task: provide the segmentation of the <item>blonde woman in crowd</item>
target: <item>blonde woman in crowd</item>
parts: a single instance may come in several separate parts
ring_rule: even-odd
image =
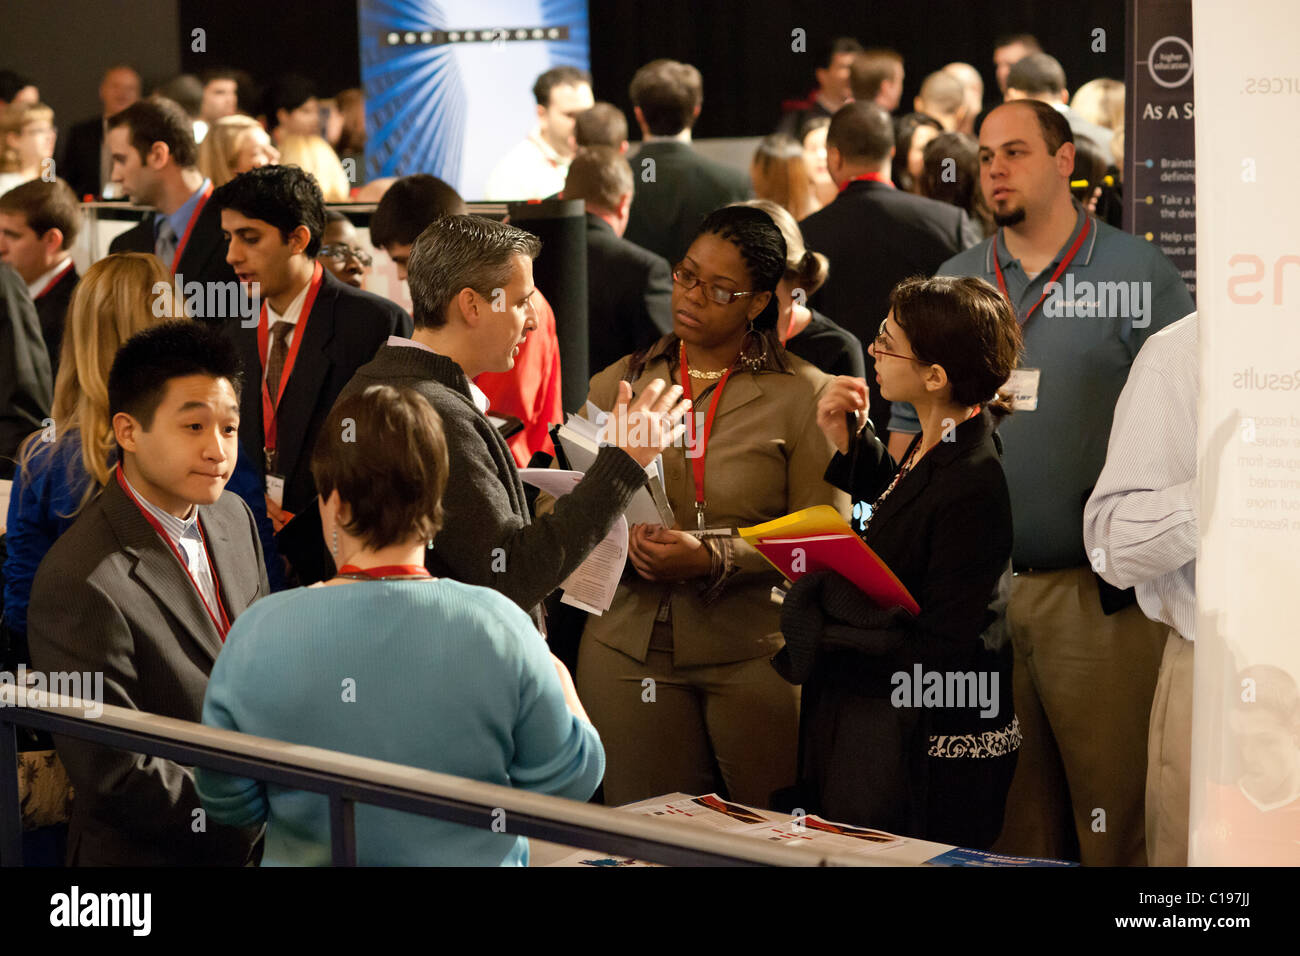
[[[5,623],[25,651],[26,615],[31,584],[42,558],[60,535],[74,522],[82,509],[104,486],[110,478],[115,445],[108,409],[108,374],[119,346],[132,335],[172,317],[171,275],[161,261],[151,254],[125,253],[108,256],[92,265],[78,283],[68,307],[58,375],[55,383],[50,428],[28,437],[20,452],[7,515],[7,557],[3,566]],[[161,296],[154,293],[158,285],[168,292]],[[175,302],[176,309],[183,312],[183,302]]]
[[[212,181],[214,188],[223,185],[238,175],[263,166],[280,163],[280,153],[272,143],[268,134],[257,121],[245,115],[237,114],[224,117],[214,121],[199,147],[199,167],[203,174]]]
[[[1111,161],[1122,171],[1123,161],[1125,88],[1122,82],[1108,78],[1096,78],[1080,86],[1071,101],[1071,108],[1081,115],[1086,121],[1111,130],[1114,134],[1111,141]]]
[[[57,134],[54,125],[54,114],[51,108],[43,104],[13,103],[0,114],[0,194],[42,175],[44,163],[53,157]]]
[[[829,204],[838,194],[838,189],[827,168],[826,139],[830,124],[830,118],[826,116],[816,116],[809,119],[803,124],[800,134],[805,166],[808,173],[813,194],[819,208]]]
[[[776,332],[786,350],[831,375],[865,376],[864,352],[857,337],[805,303],[824,283],[829,273],[829,261],[825,255],[806,248],[799,227],[787,209],[769,200],[756,199],[740,204],[754,207],[768,214],[783,236],[786,248],[786,269],[776,289],[778,314]]]
[[[324,138],[314,135],[286,134],[280,142],[281,162],[285,165],[297,166],[314,176],[320,186],[326,202],[349,202],[351,184],[339,158]]]
[[[798,221],[819,209],[820,205],[814,193],[802,146],[797,140],[781,132],[763,138],[753,158],[750,171],[756,197],[774,202],[784,208]]]

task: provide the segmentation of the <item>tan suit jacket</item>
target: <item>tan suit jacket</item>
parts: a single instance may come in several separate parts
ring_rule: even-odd
[[[831,377],[793,355],[784,353],[791,371],[733,372],[722,393],[705,456],[705,488],[707,527],[740,527],[761,523],[813,505],[830,504],[847,516],[848,496],[822,480],[835,449],[816,424],[816,403]],[[706,602],[704,579],[668,585],[641,578],[629,563],[609,612],[589,618],[584,634],[644,662],[658,609],[665,593],[670,594],[675,666],[729,663],[773,655],[782,647],[778,607],[770,602],[770,589],[782,579],[754,549],[733,538],[736,573]],[[680,527],[688,531],[696,528],[694,473],[684,442],[663,452],[666,490]],[[677,382],[676,337],[667,336],[652,347],[644,368],[632,384],[637,395],[656,377]],[[591,379],[590,402],[607,411],[615,406],[619,382],[627,375],[628,356]],[[717,389],[700,390],[696,379],[695,410],[701,424]]]

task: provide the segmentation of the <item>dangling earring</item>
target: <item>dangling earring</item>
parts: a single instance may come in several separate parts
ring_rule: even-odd
[[[339,542],[337,524],[332,528],[331,551],[333,558],[337,561],[339,549]]]
[[[751,319],[742,346],[740,361],[751,373],[756,373],[765,367],[767,360],[767,344],[766,337],[756,329]],[[756,337],[758,342],[758,354],[755,355],[749,344],[751,335]]]

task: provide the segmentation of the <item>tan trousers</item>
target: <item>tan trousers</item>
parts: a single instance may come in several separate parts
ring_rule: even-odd
[[[1015,575],[1007,613],[1014,647],[1014,703],[1024,740],[1008,798],[1003,832],[992,849],[1003,853],[1079,860],[1086,865],[1146,865],[1144,800],[1149,720],[1167,626],[1149,621],[1135,605],[1108,617],[1101,609],[1095,576],[1086,567]]]
[[[671,651],[650,649],[644,664],[585,635],[580,645],[576,683],[582,701],[603,742],[607,762],[604,783],[605,803],[614,806],[676,791],[699,795],[716,790],[718,769],[731,799],[761,808],[768,807],[772,792],[795,783],[799,689],[782,680],[765,657],[727,664],[674,668]]]
[[[1146,786],[1146,835],[1148,863],[1152,866],[1186,866],[1188,857],[1191,736],[1193,705],[1193,675],[1194,645],[1171,628],[1166,639],[1151,715]]]

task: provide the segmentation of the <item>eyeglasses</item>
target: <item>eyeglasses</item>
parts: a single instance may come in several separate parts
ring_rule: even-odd
[[[872,344],[872,348],[875,355],[883,355],[900,358],[911,361],[919,362],[922,361],[914,356],[909,356],[885,350],[882,346],[886,339],[886,333],[885,328],[887,320],[887,316],[881,323]]]
[[[758,291],[740,292],[731,292],[704,281],[695,273],[683,265],[679,265],[672,273],[673,280],[684,289],[689,290],[701,285],[704,294],[709,300],[719,305],[730,305],[735,299],[758,294]]]
[[[340,263],[349,258],[355,259],[362,267],[368,267],[372,265],[373,259],[371,255],[361,249],[344,244],[323,245],[318,252],[318,258],[332,259]]]

